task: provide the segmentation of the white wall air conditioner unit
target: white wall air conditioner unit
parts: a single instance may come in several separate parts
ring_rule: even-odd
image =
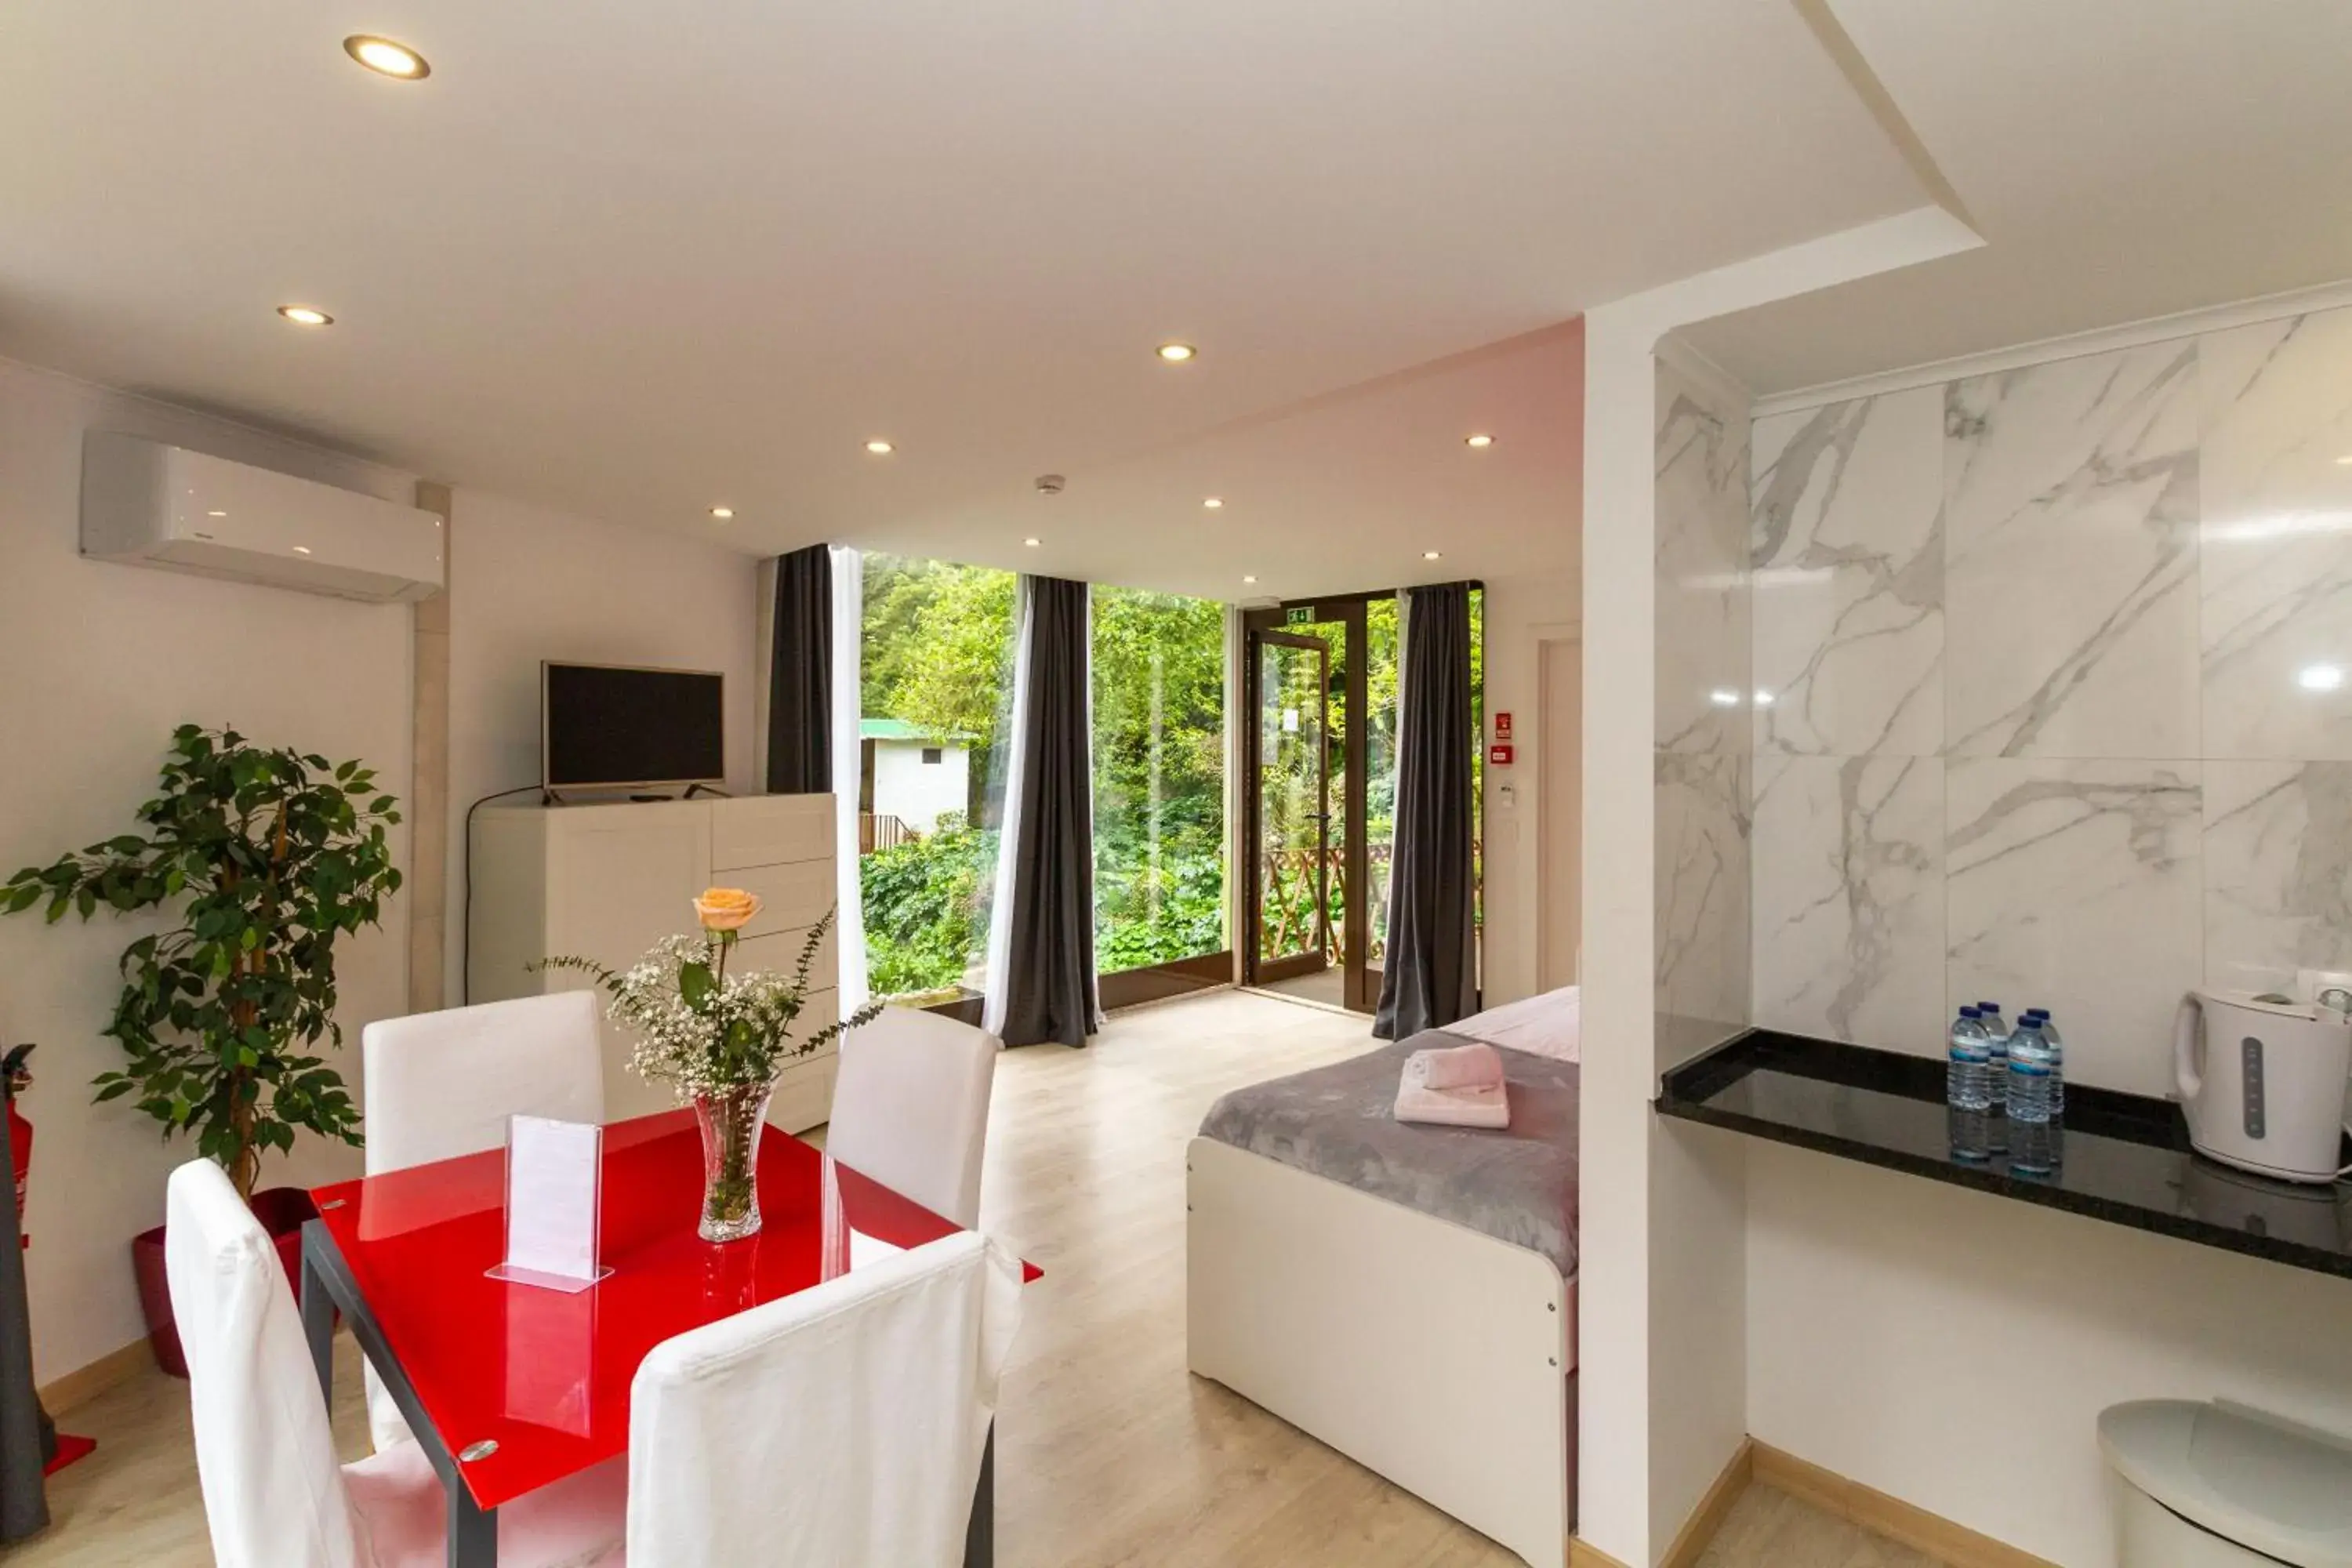
[[[414,602],[442,591],[446,578],[446,522],[432,512],[124,434],[90,431],[85,441],[79,549],[87,556],[378,603]]]

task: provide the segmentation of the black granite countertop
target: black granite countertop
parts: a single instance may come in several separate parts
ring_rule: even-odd
[[[1935,1059],[1760,1030],[1749,1032],[1669,1073],[1655,1106],[1659,1113],[2340,1277],[2352,1278],[2352,1183],[2300,1186],[2242,1173],[2191,1152],[2179,1107],[2170,1101],[2069,1084],[2058,1160],[2046,1175],[2015,1168],[2007,1153],[1964,1158],[1955,1141],[1972,1148],[1985,1123],[1962,1121],[1945,1104],[1945,1063]]]

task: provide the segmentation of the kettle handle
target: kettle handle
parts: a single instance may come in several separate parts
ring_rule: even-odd
[[[2183,1102],[2195,1101],[2204,1088],[2199,1063],[2202,1017],[2202,998],[2193,991],[2185,994],[2177,1012],[2174,1037],[2174,1062],[2177,1086]]]

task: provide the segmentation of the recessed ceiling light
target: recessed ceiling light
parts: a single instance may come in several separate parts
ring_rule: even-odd
[[[297,544],[291,547],[293,552],[307,555],[312,554],[310,547]]]
[[[1426,561],[1435,561],[1441,559],[1441,552],[1434,550],[1423,552],[1423,558]]]
[[[228,514],[226,510],[209,510],[206,514],[209,518],[226,518]]]
[[[1042,541],[1035,537],[1024,538],[1023,543],[1025,547],[1036,548],[1041,546]]]
[[[1492,447],[1495,443],[1495,437],[1489,434],[1480,433],[1471,435],[1465,437],[1465,445],[1475,449],[1483,449]]]
[[[297,324],[308,327],[321,327],[332,324],[333,317],[310,306],[289,304],[278,307],[278,312],[283,318]]]
[[[731,507],[721,505],[709,508],[709,515],[715,520],[723,521],[732,519],[735,514]]]
[[[2297,673],[2297,683],[2304,689],[2315,692],[2334,691],[2344,686],[2346,679],[2346,670],[2340,665],[2322,663],[2305,667]]]
[[[1710,701],[1715,705],[1720,707],[1736,707],[1739,703],[1739,692],[1730,689],[1717,689],[1710,692]]]
[[[342,41],[345,51],[358,63],[376,73],[397,79],[411,80],[422,79],[430,74],[430,66],[417,51],[394,41],[375,36],[354,35]]]
[[[2352,466],[2352,452],[2337,458],[2335,461],[2340,466]]]
[[[1179,342],[1169,342],[1159,346],[1156,353],[1162,361],[1173,363],[1186,363],[1196,357],[1197,351],[1192,345]]]
[[[1202,505],[1205,509],[1213,510],[1223,509],[1224,502],[1222,498],[1213,496],[1204,499]]]
[[[1759,708],[1770,707],[1775,700],[1773,692],[1759,688],[1753,694],[1753,704]]]
[[[865,442],[865,450],[870,454],[879,456],[889,455],[895,451],[894,444],[887,439],[876,438]]]
[[[1258,580],[1255,575],[1246,574],[1242,579],[1244,584],[1255,584]]]

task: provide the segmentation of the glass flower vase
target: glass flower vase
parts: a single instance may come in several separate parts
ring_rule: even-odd
[[[722,1244],[757,1235],[761,1226],[757,1187],[759,1147],[772,1085],[760,1085],[697,1095],[693,1102],[701,1141],[704,1172],[704,1194],[698,1234],[704,1241]]]

